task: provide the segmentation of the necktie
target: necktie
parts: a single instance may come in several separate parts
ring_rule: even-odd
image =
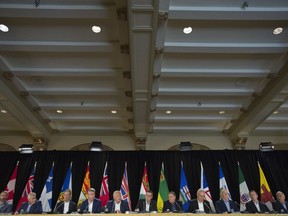
[[[26,211],[29,212],[30,210],[31,205],[29,203]]]

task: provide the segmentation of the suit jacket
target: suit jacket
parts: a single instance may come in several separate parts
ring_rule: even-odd
[[[55,207],[54,210],[55,212],[59,213],[63,213],[64,209],[64,201],[60,201],[62,202],[58,202]],[[73,212],[77,212],[77,207],[75,202],[74,204],[74,202],[70,200],[69,205],[69,211],[67,213],[69,214]]]
[[[164,203],[163,212],[172,212],[172,205],[169,201],[165,201]],[[182,202],[181,202],[177,200],[176,199],[174,206],[176,211],[184,212],[182,211],[184,211]]]
[[[228,212],[228,210],[223,200],[221,199],[217,201],[216,201],[215,205],[216,211],[217,213],[221,213]],[[239,210],[238,206],[236,206],[234,202],[230,200],[229,201],[231,211],[233,210],[234,212],[238,212]]]
[[[246,203],[246,211],[248,211],[250,213],[257,213],[259,212],[257,208],[256,207],[256,206],[253,201],[250,201]],[[260,202],[259,201],[260,212],[270,212],[270,211],[266,205],[264,203]]]
[[[189,202],[188,212],[192,213],[196,213],[196,210],[200,209],[199,208],[198,204],[198,200],[196,199],[194,199]],[[203,204],[205,213],[209,213],[212,212],[210,205],[211,204],[207,201],[205,199]]]
[[[28,202],[22,203],[18,211],[19,213],[23,212],[31,214],[42,214],[43,210],[42,209],[42,205],[41,201],[36,201],[30,208],[28,212],[27,209],[29,204]]]
[[[13,208],[12,204],[9,204],[8,202],[4,202],[6,203],[0,208],[0,214],[7,213],[12,213],[12,206]]]
[[[140,199],[138,202],[136,209],[139,209],[139,212],[146,212],[146,203],[145,199]],[[155,200],[151,200],[150,207],[149,205],[149,209],[150,213],[152,211],[158,211],[157,209],[157,205]]]
[[[93,202],[92,211],[92,213],[100,213],[101,211],[101,202],[100,200],[95,198]],[[80,212],[88,212],[88,199],[86,199],[86,200],[82,202],[82,204],[80,208]]]
[[[272,203],[273,209],[278,213],[288,213],[288,212],[279,201],[276,201]],[[288,208],[288,204],[285,200],[286,208]]]
[[[109,213],[114,213],[115,211],[115,205],[114,200],[109,200],[111,201],[108,201],[106,208]],[[129,207],[127,202],[122,200],[120,205],[120,209],[121,213],[125,213],[126,211],[130,211]]]

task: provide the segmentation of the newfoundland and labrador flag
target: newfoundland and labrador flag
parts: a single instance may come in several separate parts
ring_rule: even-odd
[[[209,187],[207,181],[206,177],[202,163],[203,162],[200,162],[201,168],[201,188],[204,190],[205,194],[205,198],[209,203],[212,211],[215,212],[215,209],[212,198]]]

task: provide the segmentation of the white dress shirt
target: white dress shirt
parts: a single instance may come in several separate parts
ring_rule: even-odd
[[[69,202],[64,202],[64,207],[63,212],[65,215],[68,211],[69,213],[69,203],[71,202],[67,201]]]
[[[150,210],[149,211],[150,207],[150,203],[146,202],[146,212],[149,212]]]
[[[92,214],[93,206],[93,201],[91,202],[88,201],[88,212],[91,212]]]
[[[198,200],[198,203],[199,211],[204,212],[205,211],[204,208],[204,203],[203,202],[199,202]]]
[[[121,211],[120,209],[121,201],[120,203],[116,203],[115,201],[115,211]]]

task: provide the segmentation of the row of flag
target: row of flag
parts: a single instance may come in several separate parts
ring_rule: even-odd
[[[53,192],[52,188],[53,184],[54,168],[54,163],[53,163],[39,200],[42,202],[43,211],[48,212],[52,211],[52,196]],[[274,199],[263,171],[258,161],[260,181],[260,189],[261,201],[265,203],[271,211],[272,209],[272,203]],[[168,200],[169,188],[164,173],[164,164],[162,163],[157,201],[157,207],[159,212],[162,212],[164,202]],[[246,202],[250,201],[249,190],[239,163],[238,161],[239,190],[240,192],[240,210],[244,211]],[[192,198],[188,186],[182,162],[181,163],[180,196],[179,198],[182,202],[186,212],[188,209],[189,202]],[[33,192],[34,186],[34,178],[37,162],[35,163],[17,206],[16,210],[18,210],[22,202],[27,202],[27,197],[29,193]],[[102,206],[106,205],[109,199],[108,173],[107,172],[107,162],[106,162],[103,175],[102,180],[99,198],[101,200]],[[122,179],[120,191],[123,200],[127,201],[130,209],[132,211],[129,189],[127,167],[127,163],[125,163],[125,167]],[[87,190],[91,187],[90,178],[90,162],[88,162],[84,179],[78,202],[78,207],[87,197]],[[210,204],[212,210],[215,211],[215,209],[202,163],[200,161],[201,169],[201,187],[205,192],[205,198]],[[19,162],[17,162],[16,166],[6,187],[6,191],[8,192],[8,202],[13,204],[14,193]],[[61,189],[61,192],[58,198],[58,202],[63,200],[63,194],[65,190],[70,189],[72,192],[72,162],[71,162]],[[139,199],[144,199],[146,194],[150,189],[146,163],[145,163],[139,196]],[[228,191],[229,197],[232,200],[229,190],[220,162],[219,163],[219,190],[225,189]]]

